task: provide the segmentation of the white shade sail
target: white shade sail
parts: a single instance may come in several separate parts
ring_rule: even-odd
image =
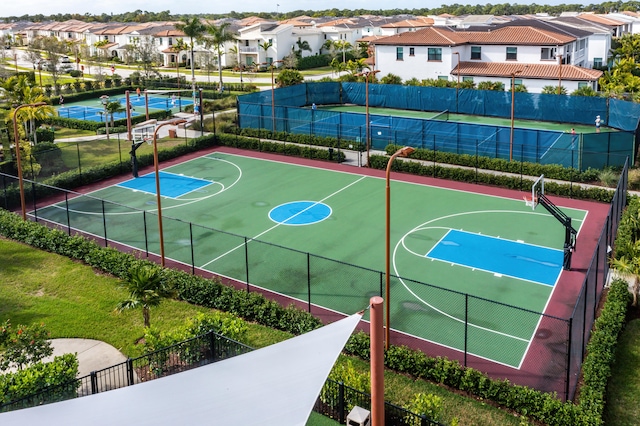
[[[359,313],[299,336],[252,352],[181,373],[131,386],[76,399],[0,414],[0,425],[108,425],[120,424],[151,425],[255,425],[268,426],[305,425],[323,385],[338,356],[363,315]]]

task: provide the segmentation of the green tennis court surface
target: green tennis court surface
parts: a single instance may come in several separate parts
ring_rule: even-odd
[[[382,292],[381,272],[385,269],[385,179],[221,153],[214,153],[163,169],[161,185],[165,253],[166,257],[244,282],[249,273],[249,283],[305,301],[310,297],[313,304],[347,314],[366,308],[371,297]],[[396,181],[392,183],[391,231],[392,269],[391,288],[391,328],[458,350],[465,350],[465,321],[469,322],[466,339],[468,353],[517,368],[521,363],[548,302],[561,271],[564,227],[543,209],[532,211],[521,199],[512,199]],[[94,235],[108,238],[143,251],[159,252],[154,175],[148,175],[38,210],[38,216]],[[573,226],[579,230],[587,212],[581,210],[563,209],[573,220]],[[345,263],[363,268],[344,268]]]
[[[441,116],[442,112],[436,112],[395,109],[391,108],[369,107],[369,113],[373,115],[384,115],[402,117],[429,119],[442,119],[455,122],[500,126],[507,127],[511,127],[511,120],[507,118],[461,114],[457,114],[448,112],[445,117]],[[595,132],[595,124],[591,126],[576,124],[514,119],[514,125],[516,128],[545,130],[561,132],[570,132],[572,128],[578,133],[591,133]],[[330,111],[366,113],[366,106],[350,105],[342,106],[319,106],[318,109]],[[601,132],[616,132],[619,130],[602,125]]]

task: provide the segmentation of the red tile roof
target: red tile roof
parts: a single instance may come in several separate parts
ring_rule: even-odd
[[[464,44],[468,41],[458,33],[444,27],[429,27],[420,30],[405,32],[380,39],[371,43],[378,45],[439,45],[448,46],[453,45]]]
[[[590,13],[581,13],[578,17],[592,22],[609,26],[618,26],[623,25],[626,23],[621,21],[602,15]]]
[[[555,45],[568,43],[575,41],[575,37],[546,30],[527,26],[518,26],[514,27],[503,27],[496,29],[488,29],[484,31],[454,31],[446,27],[431,27],[411,32],[406,32],[381,39],[372,43],[378,45],[418,45],[447,46],[471,43],[486,44],[525,45]]]
[[[583,68],[571,65],[563,65],[560,71],[560,65],[550,64],[525,64],[514,62],[491,63],[479,62],[460,62],[459,72],[461,76],[511,77],[515,72],[518,78],[541,79],[556,79],[560,78],[571,80],[594,81],[601,77],[603,73],[602,71]],[[454,67],[450,74],[458,75],[458,67]]]

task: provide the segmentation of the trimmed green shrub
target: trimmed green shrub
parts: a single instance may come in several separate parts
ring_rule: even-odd
[[[6,403],[20,399],[66,383],[72,382],[76,377],[78,370],[78,362],[75,354],[66,354],[64,355],[55,357],[53,361],[48,363],[38,363],[28,368],[11,373],[0,375],[0,403]],[[51,402],[64,399],[68,399],[68,395],[74,395],[80,383],[79,381],[71,386],[68,386],[56,393],[46,394],[42,401]]]

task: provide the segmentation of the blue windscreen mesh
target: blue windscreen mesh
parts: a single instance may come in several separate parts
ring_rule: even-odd
[[[609,113],[607,126],[613,127],[629,131],[635,131],[638,126],[638,121],[640,117],[640,104],[614,99],[610,99],[609,104]],[[602,118],[606,116],[601,114]]]
[[[572,124],[594,125],[595,116],[600,114],[606,125],[627,131],[583,134],[576,136],[564,132],[515,128],[511,139],[511,128],[492,125],[378,115],[370,115],[370,132],[372,149],[383,149],[389,143],[460,153],[576,167],[581,168],[621,165],[627,156],[633,157],[634,135],[640,115],[640,105],[624,101],[594,97],[564,96],[515,92],[513,106],[514,118],[567,123],[567,132]],[[273,105],[270,90],[238,97],[239,127],[271,129],[282,131],[366,142],[366,114],[312,110],[309,105],[346,104],[366,105],[367,83],[327,82],[302,84],[276,90]],[[411,110],[439,112],[447,110],[451,113],[511,118],[511,91],[500,92],[436,87],[368,84],[369,106]],[[275,121],[271,111],[275,110]]]

